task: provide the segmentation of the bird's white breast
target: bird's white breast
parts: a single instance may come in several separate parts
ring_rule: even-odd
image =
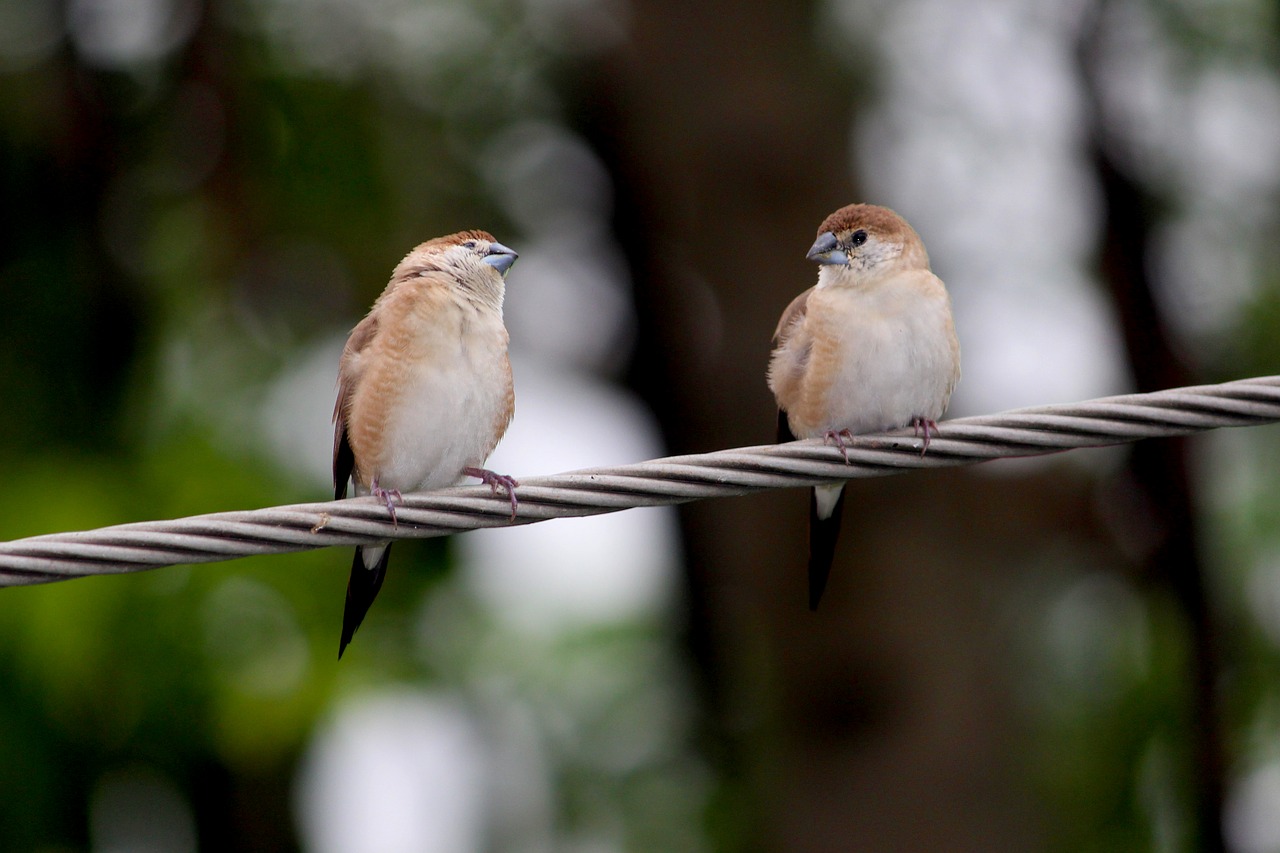
[[[929,272],[907,273],[871,287],[821,289],[812,296],[806,321],[823,324],[820,336],[834,349],[826,363],[828,376],[813,378],[826,386],[819,392],[824,399],[825,423],[795,424],[809,437],[819,437],[827,431],[848,429],[855,433],[875,432],[905,426],[915,418],[937,419],[942,416],[958,374],[958,354],[947,295]],[[921,287],[921,276],[928,276],[929,287]]]
[[[506,355],[506,334],[500,317],[472,316],[466,329],[435,329],[425,357],[418,357],[400,367],[394,405],[389,408],[377,471],[370,471],[382,488],[412,491],[446,487],[462,480],[464,466],[480,467],[496,444],[507,421],[505,411],[509,404],[509,371]]]

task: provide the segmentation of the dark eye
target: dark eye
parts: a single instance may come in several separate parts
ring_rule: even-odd
[[[464,248],[470,250],[474,250],[478,243],[474,240],[468,240],[463,244]]]
[[[850,240],[852,247],[858,247],[862,245],[866,242],[868,236],[866,231],[860,229],[852,234]]]

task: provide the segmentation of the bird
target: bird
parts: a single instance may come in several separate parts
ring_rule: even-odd
[[[519,255],[484,230],[468,230],[432,239],[417,246],[397,264],[386,288],[348,338],[340,358],[334,413],[333,475],[335,500],[345,498],[349,480],[356,496],[371,495],[382,502],[396,525],[395,505],[404,491],[432,489],[455,485],[469,475],[508,495],[513,521],[518,507],[517,480],[481,467],[510,425],[514,410],[514,387],[503,315],[506,275]],[[339,660],[383,585],[391,545],[387,542],[357,546],[347,589],[339,651]]]
[[[848,463],[846,441],[856,435],[913,426],[925,454],[960,376],[960,348],[953,321],[950,298],[943,282],[931,270],[924,243],[905,219],[886,207],[851,203],[825,218],[806,257],[819,265],[817,284],[797,296],[784,310],[775,331],[766,381],[777,402],[777,442],[819,438],[836,445]],[[841,523],[844,483],[815,486],[810,496],[808,581],[810,610],[816,610],[826,587]]]

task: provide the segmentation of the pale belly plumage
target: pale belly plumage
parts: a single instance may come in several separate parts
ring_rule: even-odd
[[[813,293],[805,323],[810,327],[793,337],[792,347],[809,346],[802,359],[797,353],[778,352],[778,371],[790,370],[795,378],[794,397],[786,407],[791,431],[799,438],[821,437],[829,432],[847,430],[855,434],[883,431],[905,426],[916,419],[937,420],[943,415],[959,373],[959,354],[950,317],[949,301],[941,287],[930,297],[884,285],[876,289],[847,289]]]
[[[481,467],[501,436],[500,426],[505,428],[504,410],[509,402],[506,376],[495,368],[506,363],[502,353],[475,353],[474,348],[443,369],[437,364],[418,365],[403,371],[403,386],[398,392],[398,402],[387,416],[380,451],[368,474],[369,481],[376,477],[382,489],[412,491],[440,488],[460,482],[465,466]],[[357,485],[357,493],[367,493],[369,487]]]
[[[504,332],[486,346],[484,337],[474,337],[443,357],[384,363],[382,375],[370,376],[357,394],[353,406],[381,406],[384,413],[374,446],[362,446],[358,452],[360,471],[353,483],[356,496],[369,495],[374,482],[388,492],[409,492],[442,488],[461,482],[466,467],[481,467],[505,431],[510,415],[510,377]],[[385,548],[372,544],[361,549],[366,567],[376,566]]]
[[[954,379],[953,359],[948,346],[948,338],[940,322],[932,325],[929,317],[914,317],[879,323],[873,327],[855,322],[838,341],[843,353],[836,358],[838,367],[826,392],[828,420],[807,425],[811,437],[820,436],[827,431],[848,429],[855,434],[888,430],[907,425],[917,418],[937,421],[945,411]]]

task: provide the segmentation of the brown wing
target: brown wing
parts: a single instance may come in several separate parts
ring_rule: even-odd
[[[338,393],[333,414],[335,428],[333,458],[333,470],[335,499],[343,499],[346,495],[348,483],[355,469],[355,459],[347,435],[347,419],[349,402],[363,372],[360,355],[376,335],[379,325],[377,312],[372,312],[354,328],[344,348],[340,361],[338,381]]]
[[[792,326],[803,320],[807,310],[807,301],[815,288],[811,287],[794,298],[781,315],[780,319],[771,342],[771,349],[776,349],[787,338],[787,333]]]
[[[775,442],[780,444],[788,442],[795,441],[796,437],[790,428],[787,412],[780,408],[777,411],[776,435]]]
[[[829,516],[824,519],[819,515],[817,490],[810,489],[808,582],[809,592],[809,609],[813,612],[817,609],[828,581],[834,558],[841,525],[843,504],[846,493],[842,488]]]
[[[505,434],[511,422],[514,415],[515,399],[513,377],[508,353],[504,352],[502,358],[505,389],[505,404],[495,424],[493,446],[495,447]],[[488,452],[493,452],[491,447]]]
[[[782,314],[771,342],[771,351],[776,351],[786,340],[792,328],[803,320],[807,310],[807,301],[814,288],[810,288],[797,296],[787,307]],[[790,428],[786,411],[780,407],[777,414],[776,437],[776,443],[782,443],[792,441],[796,439]]]

